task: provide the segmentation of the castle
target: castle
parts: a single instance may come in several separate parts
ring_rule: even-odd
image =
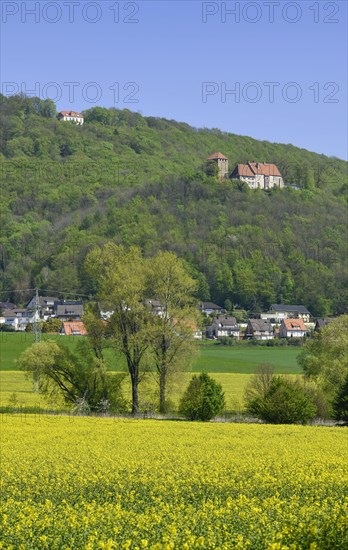
[[[246,164],[237,164],[230,176],[229,173],[228,158],[219,152],[216,152],[209,156],[207,160],[208,163],[217,163],[217,174],[220,181],[228,179],[237,179],[244,182],[252,189],[270,189],[275,187],[284,188],[284,182],[281,174],[277,166],[272,163],[261,163],[250,161]]]

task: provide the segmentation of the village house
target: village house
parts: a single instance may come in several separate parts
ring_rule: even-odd
[[[216,163],[218,168],[218,176],[220,180],[223,180],[228,178],[228,172],[229,168],[228,163],[228,158],[219,152],[215,152],[207,158],[207,163]]]
[[[145,301],[145,303],[149,308],[155,315],[163,316],[164,310],[165,309],[164,307],[159,300],[155,299],[150,299]]]
[[[305,306],[301,305],[272,304],[268,312],[266,313],[261,313],[261,319],[269,320],[275,323],[280,323],[284,319],[290,318],[295,319],[303,319],[305,323],[310,323],[311,314]]]
[[[55,302],[54,311],[55,317],[63,321],[80,321],[82,318],[84,313],[83,306],[82,302],[68,301],[59,301]]]
[[[320,330],[326,326],[327,326],[330,321],[330,319],[326,318],[320,318],[316,320],[314,330],[316,332],[320,331]]]
[[[65,321],[62,326],[61,333],[62,335],[71,336],[86,336],[87,332],[83,322],[81,321]]]
[[[280,338],[303,338],[305,335],[306,337],[307,329],[303,320],[304,319],[295,319],[287,318],[282,321],[280,329]]]
[[[14,309],[8,309],[3,311],[0,320],[0,324],[5,324],[12,327],[15,331],[25,331],[29,324],[32,324],[40,320],[37,312],[30,310],[26,308],[16,308]]]
[[[275,187],[284,188],[284,182],[281,174],[277,166],[272,163],[267,163],[249,162],[246,164],[237,164],[231,175],[231,179],[237,179],[244,182],[252,189],[265,189],[263,190],[271,189]]]
[[[84,123],[84,116],[80,113],[73,111],[61,111],[58,115],[58,119],[64,121],[69,121],[73,122],[78,125],[83,125]]]
[[[249,319],[245,335],[247,339],[265,340],[269,340],[274,338],[274,333],[273,328],[271,324],[268,320],[258,319]]]
[[[206,333],[207,338],[233,337],[239,340],[240,334],[240,329],[235,317],[230,316],[226,315],[219,315],[213,319],[211,326],[208,327]]]
[[[212,302],[202,302],[199,304],[199,308],[200,312],[208,316],[212,313],[216,315],[220,314],[225,313],[225,309],[218,305]]]
[[[40,318],[46,321],[50,317],[54,315],[54,311],[55,303],[60,301],[57,297],[45,297],[39,296],[39,308]],[[37,297],[33,296],[27,305],[27,309],[34,309],[36,302],[36,298]]]
[[[15,304],[11,302],[3,301],[4,302],[0,302],[0,310],[11,310],[16,308],[16,306]]]

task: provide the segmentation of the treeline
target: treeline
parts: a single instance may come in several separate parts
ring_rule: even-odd
[[[17,303],[25,302],[27,295],[15,291],[38,286],[49,293],[53,290],[73,297],[75,293],[93,295],[95,291],[83,268],[84,258],[91,247],[110,241],[127,246],[138,245],[147,257],[161,250],[173,251],[185,261],[189,273],[198,282],[197,299],[217,301],[222,306],[228,299],[235,305],[254,311],[266,309],[273,302],[304,303],[314,316],[342,313],[346,302],[346,204],[345,197],[347,162],[286,145],[263,142],[214,130],[197,130],[185,124],[153,117],[145,117],[127,110],[93,108],[85,112],[85,125],[81,127],[57,121],[55,105],[51,101],[19,96],[2,97],[0,150],[2,187],[1,202],[0,279],[2,297]],[[250,160],[275,162],[282,171],[285,181],[301,186],[301,190],[252,191],[236,182],[221,182],[204,174],[204,161],[210,153],[218,150],[229,157],[231,172],[235,163]]]

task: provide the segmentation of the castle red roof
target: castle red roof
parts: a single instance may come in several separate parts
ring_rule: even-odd
[[[216,152],[209,156],[207,160],[212,160],[219,159],[228,160],[228,158],[219,152]]]
[[[279,170],[275,164],[270,163],[259,163],[249,162],[248,164],[253,172],[258,175],[271,176],[276,176],[281,177],[281,174]]]
[[[233,172],[233,175],[245,176],[252,177],[256,175],[272,176],[276,176],[281,177],[281,173],[275,164],[271,163],[265,163],[249,162],[246,164],[238,164]]]

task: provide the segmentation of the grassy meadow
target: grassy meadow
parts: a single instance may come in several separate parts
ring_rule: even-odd
[[[299,349],[290,347],[267,347],[243,345],[230,347],[217,345],[213,343],[199,343],[197,355],[193,362],[191,372],[200,372],[204,370],[212,375],[214,379],[221,383],[225,393],[227,410],[239,411],[243,409],[243,397],[245,387],[257,367],[261,363],[268,363],[272,364],[276,373],[290,375],[301,374],[296,361]],[[32,382],[26,378],[25,373],[18,371],[16,365],[16,360],[23,351],[34,342],[34,335],[30,333],[0,333],[0,406],[5,407],[11,403],[24,407],[39,407],[43,409],[64,408],[63,404],[47,403],[42,396],[34,392]],[[143,407],[148,408],[156,401],[157,385],[150,373],[140,385],[140,400]],[[189,371],[181,375],[179,380],[174,381],[171,390],[172,401],[177,404],[192,375]],[[58,339],[74,350],[79,337],[65,337],[58,335],[42,335],[43,339]],[[111,370],[120,371],[126,369],[123,360],[112,357],[110,352]],[[127,377],[124,383],[124,393],[126,398],[130,400],[131,392],[130,382]]]

